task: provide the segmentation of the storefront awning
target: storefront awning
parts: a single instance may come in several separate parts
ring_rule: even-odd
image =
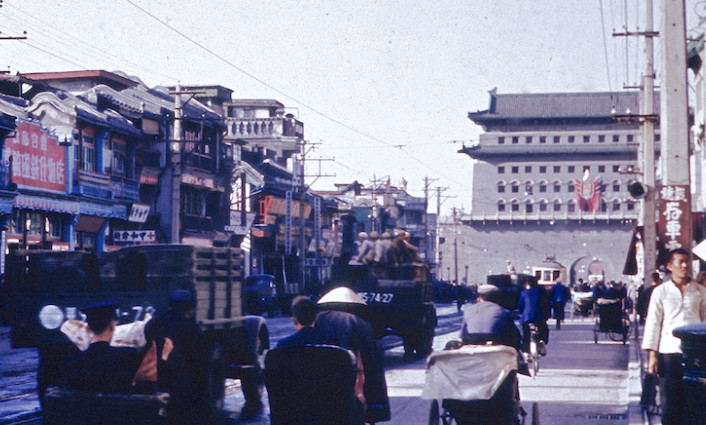
[[[80,214],[77,222],[75,226],[75,230],[78,231],[90,233],[98,233],[106,220],[104,217],[100,217]]]

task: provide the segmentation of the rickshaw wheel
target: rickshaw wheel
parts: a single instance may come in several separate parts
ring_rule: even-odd
[[[439,405],[437,400],[433,400],[431,404],[429,415],[429,425],[439,425],[440,416],[439,415]]]
[[[532,411],[531,424],[534,425],[538,425],[540,424],[538,403],[534,402],[532,405]]]
[[[599,326],[600,325],[596,324],[594,330],[594,343],[597,344],[598,340]]]

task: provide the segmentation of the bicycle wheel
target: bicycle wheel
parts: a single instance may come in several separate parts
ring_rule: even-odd
[[[429,415],[429,425],[440,425],[439,404],[437,400],[433,400],[431,404]]]
[[[534,372],[533,376],[536,376],[539,370],[539,361],[540,355],[538,354],[534,354],[533,357],[533,363],[532,361],[533,367],[533,372]]]

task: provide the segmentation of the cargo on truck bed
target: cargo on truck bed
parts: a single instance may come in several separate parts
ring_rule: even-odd
[[[60,329],[64,321],[72,319],[84,320],[80,308],[98,301],[109,299],[119,301],[119,323],[127,323],[145,319],[166,309],[168,294],[177,289],[186,289],[193,293],[197,301],[195,319],[202,329],[209,354],[209,395],[214,409],[219,409],[223,402],[225,377],[241,378],[244,392],[260,393],[262,356],[269,345],[269,335],[263,317],[243,315],[244,292],[242,274],[242,252],[236,248],[201,247],[186,245],[147,245],[123,248],[115,251],[102,253],[39,251],[19,251],[7,256],[6,273],[6,287],[9,304],[13,347],[38,347],[40,351],[39,390],[41,397],[48,386],[61,384],[60,366],[67,354],[74,349]]]

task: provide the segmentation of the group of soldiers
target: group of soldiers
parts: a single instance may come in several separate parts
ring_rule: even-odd
[[[389,232],[385,232],[380,235],[376,231],[372,231],[369,235],[365,232],[360,232],[356,244],[358,248],[358,254],[351,259],[350,264],[379,265],[383,265],[398,266],[404,264],[408,264],[419,261],[418,248],[410,243],[410,234],[405,231],[398,231],[393,241]]]

